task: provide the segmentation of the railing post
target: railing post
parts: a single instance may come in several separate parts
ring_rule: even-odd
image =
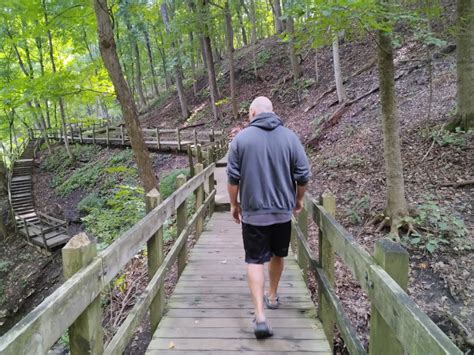
[[[191,145],[188,144],[187,149],[188,159],[189,163],[190,175],[192,178],[195,174],[195,170],[194,166],[193,155]]]
[[[214,172],[209,176],[208,183],[209,194],[213,193],[212,192],[215,188],[215,181]],[[214,214],[215,204],[215,199],[211,199],[210,203],[209,204],[209,216],[212,216],[213,212]]]
[[[81,354],[103,354],[103,334],[100,296],[97,296],[69,328],[69,333],[70,351],[72,355]],[[62,250],[63,270],[66,279],[70,278],[84,266],[90,263],[97,254],[96,245],[92,243],[85,233],[80,233],[72,238],[65,246]]]
[[[331,285],[334,285],[335,271],[335,254],[333,249],[329,240],[330,236],[322,232],[322,226],[319,226],[319,260],[321,267],[325,272],[328,279]],[[318,307],[318,313],[323,325],[324,330],[332,350],[333,348],[334,329],[335,319],[335,315],[328,301],[321,290],[318,293],[319,298]],[[326,210],[330,214],[334,217],[336,209],[335,196],[328,192],[324,192],[320,198],[320,203]],[[319,288],[321,289],[323,285],[319,284]]]
[[[185,199],[177,209],[177,216],[176,214],[177,222],[176,221],[177,228],[177,236],[179,236],[187,224],[187,204]],[[187,250],[187,243],[184,243],[182,248],[178,255],[178,279],[183,271],[186,264]],[[186,179],[185,175],[181,174],[176,178],[176,185],[177,189],[186,183]]]
[[[71,139],[71,143],[74,144],[74,131],[72,125],[70,125]]]
[[[79,126],[79,135],[80,143],[83,144],[83,137],[82,130],[82,126]]]
[[[197,134],[197,130],[195,128],[193,131],[193,136],[194,146],[197,146],[198,142]]]
[[[196,193],[196,209],[197,211],[202,204],[203,204],[204,198],[204,184],[202,184],[197,188]],[[203,230],[204,218],[204,214],[202,214],[197,218],[196,225],[196,236],[198,239]],[[203,164],[199,163],[195,166],[196,174],[197,175],[203,171]]]
[[[107,123],[105,127],[106,131],[106,144],[108,148],[110,145],[110,139],[109,126]]]
[[[121,141],[122,146],[126,145],[125,144],[124,128],[122,124],[120,127]]]
[[[150,281],[158,269],[161,265],[164,259],[163,232],[163,227],[160,227],[156,233],[147,241],[148,261],[148,277]],[[152,302],[150,306],[150,320],[152,333],[155,331],[162,317],[165,304],[165,300],[164,279],[161,284],[160,289]],[[152,189],[146,196],[146,204],[147,212],[150,212],[161,203],[161,196],[157,189]]]
[[[302,249],[298,243],[297,254],[297,258],[299,266],[302,270],[304,280],[307,285],[308,281],[308,261]],[[308,239],[308,213],[305,207],[300,213],[297,218],[299,226],[306,240]]]
[[[93,144],[96,145],[95,132],[95,122],[92,127],[92,132]]]
[[[160,134],[158,126],[156,129],[157,146],[157,150],[160,150],[161,149],[160,142]]]
[[[388,239],[377,240],[375,245],[374,258],[379,265],[405,290],[407,289],[409,269],[409,254],[402,246]],[[385,321],[374,305],[371,306],[370,331],[370,338],[369,354],[392,354],[396,355],[405,353],[403,347],[393,334],[390,327]]]
[[[207,166],[211,165],[214,161],[214,148],[212,145],[208,147],[207,154]]]
[[[181,145],[180,132],[179,128],[176,129],[177,139],[177,150],[180,151],[181,149]]]
[[[199,144],[197,145],[196,146],[196,155],[198,163],[203,164],[202,148],[200,144]]]

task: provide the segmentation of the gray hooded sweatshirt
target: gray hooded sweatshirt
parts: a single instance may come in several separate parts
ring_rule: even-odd
[[[256,215],[271,215],[280,214],[288,216],[287,220],[289,220],[296,201],[296,184],[305,185],[311,176],[308,160],[301,142],[294,132],[284,126],[282,121],[276,114],[268,112],[257,115],[251,123],[233,139],[229,149],[227,167],[228,182],[233,185],[239,185],[240,201],[242,212],[243,222],[253,224],[247,221]],[[267,223],[259,223],[263,226]]]

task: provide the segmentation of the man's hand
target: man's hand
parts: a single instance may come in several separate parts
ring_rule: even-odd
[[[296,216],[298,214],[303,210],[304,206],[304,199],[298,199],[296,202],[296,203],[295,207],[293,211]]]
[[[231,214],[235,223],[240,224],[241,220],[241,216],[240,218],[241,213],[241,209],[239,204],[234,204],[236,205],[231,205]]]

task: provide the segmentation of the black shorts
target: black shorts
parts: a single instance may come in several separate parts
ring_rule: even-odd
[[[272,256],[287,257],[291,236],[291,221],[287,222],[267,226],[256,226],[248,224],[242,222],[242,229],[246,263],[255,264],[262,264],[269,261]]]

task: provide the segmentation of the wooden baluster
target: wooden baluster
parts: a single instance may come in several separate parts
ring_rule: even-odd
[[[161,149],[160,142],[160,134],[158,126],[156,129],[157,146],[157,150],[160,150]]]
[[[150,281],[158,269],[161,265],[164,259],[163,228],[161,226],[156,233],[147,241],[148,261],[148,277]],[[150,306],[150,321],[152,334],[155,331],[163,315],[164,308],[166,299],[164,285],[164,278],[161,283],[160,289],[152,302]],[[150,212],[161,203],[161,196],[157,189],[152,189],[146,196],[146,202],[147,212]]]
[[[124,127],[122,124],[120,127],[120,131],[121,143],[123,147],[125,144],[124,128]]]
[[[72,125],[70,125],[71,139],[71,143],[74,144],[74,131]]]
[[[191,145],[188,145],[187,148],[188,159],[190,172],[190,176],[192,177],[195,175],[195,171],[193,157],[192,149]]]
[[[303,273],[303,277],[306,284],[308,284],[308,266],[309,261],[306,257],[305,254],[298,243],[297,253],[297,257],[298,263]],[[308,240],[308,211],[304,208],[300,213],[297,218],[299,226],[303,234],[305,239]]]
[[[198,162],[198,163],[203,164],[202,148],[200,144],[199,143],[196,147],[196,155]]]
[[[379,265],[405,290],[407,289],[409,270],[409,254],[402,246],[388,239],[381,239],[375,243],[374,258]],[[404,354],[404,350],[402,346],[391,330],[390,326],[386,322],[376,308],[372,303],[371,309],[370,326],[370,338],[369,354]]]
[[[195,128],[193,131],[193,136],[194,146],[197,146],[199,142],[198,143],[197,131]]]
[[[110,139],[109,126],[108,123],[105,127],[106,131],[106,144],[108,148],[110,145]]]
[[[335,273],[335,254],[333,249],[329,240],[331,237],[322,231],[321,226],[319,226],[319,260],[321,267],[325,272],[328,279],[331,285],[334,285]],[[322,322],[324,330],[332,350],[333,346],[335,315],[329,301],[324,297],[323,292],[319,291],[318,314]],[[320,196],[320,203],[327,211],[330,215],[335,216],[336,206],[335,198],[331,193],[325,192]],[[323,285],[319,284],[319,288],[321,289]]]
[[[202,184],[197,188],[196,193],[196,209],[197,211],[202,204],[203,204],[204,200],[204,184]],[[204,214],[202,214],[197,218],[196,225],[196,236],[198,239],[203,230],[204,218]],[[202,172],[204,168],[203,164],[199,163],[195,166],[196,174],[197,175]]]
[[[180,129],[178,128],[176,129],[177,141],[177,150],[180,151],[181,149],[181,144]]]
[[[102,314],[100,295],[94,299],[78,318],[74,322],[69,328],[69,344],[71,355],[88,354],[103,354],[103,339]],[[83,267],[89,264],[97,256],[97,249],[85,233],[80,233],[72,238],[62,249],[63,271],[66,279],[70,278]]]
[[[214,173],[213,173],[209,176],[208,183],[209,195],[215,188],[215,180]],[[214,214],[215,206],[215,199],[212,199],[209,204],[209,216],[212,216],[213,212]]]
[[[92,127],[92,132],[93,144],[96,145],[95,130],[95,122]]]
[[[176,217],[177,221],[176,223],[177,227],[177,236],[179,236],[187,224],[187,203],[185,199],[177,209],[177,213]],[[186,264],[187,250],[187,243],[184,243],[182,248],[178,256],[178,279],[184,269]],[[177,189],[186,183],[186,179],[185,175],[181,174],[176,178],[176,185]]]
[[[214,147],[210,145],[207,151],[207,164],[208,166],[214,163]]]
[[[83,144],[83,135],[82,130],[82,126],[83,125],[79,126],[79,139],[81,144]]]

